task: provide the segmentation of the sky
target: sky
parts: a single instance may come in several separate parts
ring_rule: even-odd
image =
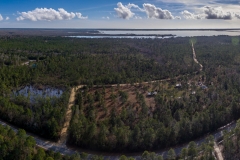
[[[181,29],[228,28],[240,28],[240,0],[0,0],[0,28],[113,28],[124,29],[128,28],[137,29]]]

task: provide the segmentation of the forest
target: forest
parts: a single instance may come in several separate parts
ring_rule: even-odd
[[[218,36],[214,37],[195,37],[194,45],[198,60],[204,67],[200,72],[200,66],[193,61],[192,54],[192,41],[189,37],[181,38],[159,39],[82,39],[62,37],[0,37],[0,118],[11,123],[43,137],[57,141],[64,123],[69,97],[70,88],[79,85],[85,85],[85,88],[78,90],[75,103],[72,109],[72,118],[69,130],[68,144],[90,149],[110,152],[155,150],[173,146],[191,141],[217,129],[231,122],[240,118],[240,108],[239,103],[240,88],[239,83],[240,77],[239,73],[240,53],[239,37]],[[13,92],[27,85],[44,86],[64,88],[64,92],[60,98],[53,101],[48,97],[38,101],[34,104],[30,103],[29,97],[19,96],[11,96]],[[135,89],[136,101],[132,102],[129,93],[121,90],[120,84],[128,84],[133,87],[135,82],[143,85],[147,81],[149,85],[143,93]],[[146,91],[152,91],[149,87],[153,80],[167,80],[162,83],[156,83],[158,94],[152,98],[155,106],[149,106],[146,100]],[[106,105],[106,85],[117,84],[110,99],[113,105],[111,106]],[[96,118],[99,110],[106,112],[106,116],[100,120]],[[182,83],[182,88],[169,90],[169,86],[173,86],[177,83]],[[172,92],[181,92],[181,96],[171,98]],[[119,101],[122,105],[120,109],[115,106],[115,101]],[[206,90],[201,89],[198,84],[203,84],[207,86]],[[89,93],[93,88],[98,88],[95,93]],[[189,94],[191,88],[191,93],[196,90],[196,94]]]
[[[80,155],[64,156],[63,156],[59,153],[55,153],[52,151],[46,151],[43,149],[36,146],[36,143],[33,137],[29,136],[27,136],[25,131],[21,129],[16,133],[11,129],[7,127],[0,125],[0,155],[1,155],[0,159],[3,160],[17,160],[15,159],[22,160],[77,160],[78,156],[80,160]]]
[[[179,48],[176,52],[171,48],[168,54],[168,48],[159,48],[157,45],[165,46],[161,41],[143,40],[139,41],[133,40],[117,40],[107,39],[103,41],[96,40],[56,37],[0,37],[0,62],[1,66],[0,71],[0,83],[1,87],[0,92],[0,114],[2,119],[14,124],[27,130],[38,134],[49,139],[58,140],[61,129],[63,125],[69,94],[69,88],[80,84],[93,85],[99,85],[140,82],[171,77],[181,74],[191,73],[196,70],[197,65],[191,64],[196,68],[189,67],[191,60],[191,55],[180,55],[191,50],[184,46],[188,40],[173,42],[173,48]],[[64,88],[65,92],[61,98],[53,103],[50,103],[48,98],[38,101],[34,104],[29,104],[29,98],[21,96],[15,97],[11,96],[12,92],[27,85],[40,85],[52,87],[59,87]],[[184,56],[186,60],[186,64],[179,61],[174,61],[174,59],[183,59]],[[153,52],[163,52],[163,54],[156,54]],[[142,49],[141,45],[148,45]],[[181,53],[175,54],[181,50]],[[154,45],[150,44],[154,41]],[[165,43],[171,43],[167,41]],[[170,70],[176,70],[173,72]]]
[[[90,156],[84,152],[80,153],[76,153],[70,156],[68,155],[62,155],[58,152],[56,153],[52,151],[47,151],[41,148],[37,147],[34,138],[30,136],[27,136],[25,131],[21,129],[16,133],[11,129],[7,127],[0,125],[0,151],[2,160],[15,160],[17,156],[19,160],[80,160],[88,160],[86,159],[95,160],[103,160],[105,156],[100,156],[94,155]],[[169,149],[165,158],[165,159],[172,160],[179,159],[190,160],[194,159],[201,160],[214,160],[213,151],[213,145],[214,141],[212,136],[206,138],[208,139],[198,147],[195,142],[190,142],[187,148],[182,148],[180,155],[176,155],[175,151],[173,149]],[[234,157],[239,158],[236,151],[237,151],[236,141],[232,141],[233,139],[229,138],[232,134],[236,134],[239,130],[240,126],[238,121],[236,129],[230,132],[226,132],[224,136],[223,144],[224,148],[224,153],[226,160],[230,159]],[[158,155],[153,152],[144,151],[140,157],[141,160],[162,160],[164,159],[162,155]],[[134,160],[135,158],[123,155],[119,157],[119,160]],[[230,147],[235,147],[235,150],[230,149]]]
[[[86,89],[80,89],[76,97],[77,99],[76,104],[73,109],[73,116],[70,128],[70,136],[69,143],[85,148],[108,151],[143,151],[147,149],[159,149],[169,147],[188,142],[208,133],[214,131],[220,127],[240,118],[239,93],[239,82],[240,78],[239,73],[239,53],[240,46],[232,43],[233,39],[229,37],[218,37],[218,40],[212,41],[217,37],[198,37],[195,44],[198,60],[204,67],[202,72],[192,72],[192,74],[187,75],[181,72],[176,75],[183,75],[173,81],[173,85],[179,82],[184,85],[179,89],[185,93],[180,96],[175,98],[166,94],[167,91],[161,89],[161,83],[156,84],[160,89],[154,98],[155,102],[155,106],[150,106],[146,104],[146,92],[139,94],[140,88],[135,87],[134,92],[136,92],[136,100],[133,104],[131,98],[128,99],[130,93],[124,91],[117,87],[111,89],[111,96],[107,96],[106,87],[99,85],[95,92],[90,91],[97,87],[89,85]],[[97,119],[100,111],[105,113],[105,118],[101,120]],[[191,49],[189,42],[183,39],[183,43]],[[196,94],[189,93],[190,88],[193,91],[199,88]],[[178,51],[174,46],[170,45],[172,51]],[[121,103],[121,108],[117,108],[117,103]],[[183,55],[190,54],[191,50],[187,53],[183,53]],[[207,87],[203,90],[201,85]],[[106,104],[110,101],[111,105]],[[175,43],[181,43],[176,40]],[[192,61],[190,64],[195,65]],[[158,57],[158,54],[154,56]]]

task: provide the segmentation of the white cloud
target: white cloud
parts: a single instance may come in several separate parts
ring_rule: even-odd
[[[222,8],[223,7],[218,7],[214,8],[209,6],[205,6],[204,9],[204,13],[205,11],[206,17],[204,18],[209,19],[218,19],[231,20],[233,18],[232,13],[228,12],[224,12]]]
[[[111,18],[107,16],[108,17],[102,17],[102,19],[106,19],[109,20]]]
[[[11,18],[7,17],[6,16],[6,20],[9,20]]]
[[[120,2],[118,3],[117,4],[118,8],[114,8],[114,9],[116,12],[118,17],[124,19],[129,19],[133,17],[135,14],[129,9],[133,6],[125,6]]]
[[[135,8],[143,12],[145,12],[145,10],[141,8],[137,5],[129,3],[126,7],[130,9],[133,8]]]
[[[86,19],[86,17],[82,17],[81,13],[76,13],[76,14],[72,12],[68,12],[62,8],[60,8],[57,10],[55,10],[51,8],[36,8],[36,9],[31,11],[25,12],[21,12],[19,17],[17,17],[18,22],[19,21],[24,20],[39,21],[43,20],[47,21],[60,20],[70,20],[76,17],[77,15],[77,17],[82,19]]]
[[[180,20],[182,18],[179,16],[177,16],[174,18]]]
[[[208,5],[209,1],[205,0],[199,1],[201,0],[177,0],[176,3],[181,3],[185,5],[186,6],[178,9],[179,11],[184,18],[188,20],[193,19],[217,19],[230,20],[234,18],[236,19],[236,18],[240,19],[239,6],[228,4],[221,3],[223,5],[225,10],[223,10],[223,7],[216,6],[219,4],[217,0],[213,0],[212,2],[213,3]],[[141,19],[141,17],[136,16],[136,15],[133,11],[134,8],[136,12],[142,11],[140,12],[145,12],[148,18],[151,19],[181,19],[181,17],[179,16],[173,16],[170,10],[165,10],[161,8],[155,6],[154,4],[146,3],[143,4],[143,8],[140,8],[138,5],[130,3],[128,5],[124,5],[120,2],[117,4],[119,8],[114,8],[116,12],[118,17],[124,19],[131,19],[129,18],[137,19]],[[192,1],[197,2],[195,3],[199,5],[193,5]],[[174,3],[174,0],[170,0],[169,3]],[[168,2],[164,0],[160,0],[158,1],[162,1],[167,3]],[[194,11],[195,12],[190,12],[190,11]],[[189,12],[187,8],[189,8]],[[180,12],[182,10],[184,11]]]
[[[218,6],[213,7],[209,6],[205,6],[197,9],[199,11],[198,14],[192,13],[186,10],[185,10],[182,12],[181,13],[185,19],[216,19],[227,20],[231,20],[236,17],[236,18],[240,19],[240,14],[234,13],[234,11],[228,8],[228,11],[223,10],[223,8]]]
[[[0,21],[4,20],[3,19],[2,15],[0,13]]]
[[[82,19],[88,19],[87,15],[86,17],[81,16],[83,15],[82,14],[77,12],[76,14],[77,18]]]
[[[240,19],[240,13],[236,13],[235,16],[236,18]]]
[[[171,12],[167,10],[163,10],[160,8],[158,8],[154,5],[148,3],[144,3],[143,6],[148,17],[148,18],[163,19],[172,19],[176,18],[171,14]]]
[[[141,19],[143,18],[139,16],[135,16],[134,19]]]
[[[203,18],[202,15],[197,15],[190,12],[186,10],[185,10],[182,12],[181,13],[185,19],[202,19]]]

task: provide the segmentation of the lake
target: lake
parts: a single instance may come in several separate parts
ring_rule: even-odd
[[[132,38],[149,38],[153,39],[157,38],[159,39],[170,38],[175,37],[173,38],[180,37],[186,37],[205,36],[217,36],[221,35],[232,36],[240,36],[240,30],[151,30],[153,31],[149,30],[99,30],[100,34],[92,35],[94,34],[89,35],[73,36],[69,36],[67,37],[84,38]],[[161,36],[162,35],[167,35],[165,36]],[[158,35],[160,36],[156,36],[157,35]],[[171,35],[173,36],[168,36]]]
[[[107,31],[109,30],[105,31],[103,29],[102,33],[105,34],[113,34],[111,35],[118,34],[134,34],[138,35],[147,34],[145,35],[153,34],[166,35],[170,34],[174,35],[178,37],[185,37],[202,36],[215,36],[222,35],[235,36],[239,36],[240,34],[240,30],[225,30],[221,31],[217,30],[164,30],[148,31],[144,31],[138,30],[140,31],[135,30],[129,31],[125,30]]]

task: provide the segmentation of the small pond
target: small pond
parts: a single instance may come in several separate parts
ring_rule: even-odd
[[[38,88],[30,85],[31,86],[26,86],[17,91],[13,91],[13,96],[19,96],[21,95],[25,97],[29,97],[31,103],[35,103],[33,102],[37,99],[35,98],[48,98],[46,97],[53,98],[60,98],[63,93],[63,90],[61,89],[49,87]]]

